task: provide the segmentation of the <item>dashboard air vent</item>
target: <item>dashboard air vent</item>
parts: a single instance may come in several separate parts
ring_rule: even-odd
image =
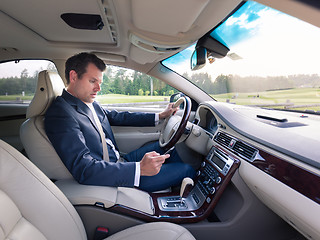
[[[233,147],[234,152],[235,152],[244,157],[250,160],[253,160],[256,154],[257,150],[254,148],[242,142],[238,141],[237,141]]]
[[[215,136],[214,140],[219,144],[225,147],[239,156],[246,159],[253,162],[258,152],[258,150],[257,149],[242,141],[234,137],[222,132],[218,132]]]
[[[220,133],[219,131],[215,137],[215,141],[226,147],[229,147],[230,143],[232,140],[233,139],[229,136],[221,132]]]

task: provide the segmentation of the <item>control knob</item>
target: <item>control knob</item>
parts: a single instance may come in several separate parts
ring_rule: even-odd
[[[214,194],[216,189],[214,188],[216,187],[211,187],[209,191],[211,193],[209,194]]]
[[[216,184],[220,184],[222,179],[221,178],[220,176],[215,179]]]

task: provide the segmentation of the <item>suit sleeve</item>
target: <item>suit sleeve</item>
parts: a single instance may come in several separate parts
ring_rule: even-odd
[[[110,111],[103,109],[105,112],[111,125],[116,126],[135,126],[139,127],[155,126],[155,114],[153,113],[131,112],[126,111],[122,112],[119,112],[115,110]]]
[[[77,120],[70,112],[63,108],[52,106],[47,112],[45,119],[45,127],[48,137],[59,156],[73,176],[78,182],[82,184],[108,186],[116,186],[134,187],[135,163],[122,163],[106,162],[101,159],[94,157],[87,146],[88,139],[86,139]],[[102,141],[96,140],[98,145]]]

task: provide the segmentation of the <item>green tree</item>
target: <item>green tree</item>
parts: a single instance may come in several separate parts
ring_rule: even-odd
[[[138,91],[138,95],[141,96],[143,96],[144,92],[142,89],[139,89]]]
[[[111,84],[112,73],[112,69],[108,66],[107,66],[105,71],[103,75],[103,81],[101,85],[101,91],[99,93],[100,95],[112,93]]]
[[[20,94],[23,90],[23,92],[26,92],[27,81],[28,75],[28,71],[27,69],[23,69],[20,75],[21,82],[22,88],[21,87]]]
[[[211,93],[216,94],[229,93],[231,88],[230,83],[231,85],[231,76],[221,75],[219,75],[216,79],[213,84],[213,92]]]

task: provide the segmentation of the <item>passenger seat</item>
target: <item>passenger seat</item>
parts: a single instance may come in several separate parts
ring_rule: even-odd
[[[75,209],[69,201],[59,189],[32,163],[18,151],[0,139],[0,239],[31,240],[54,239],[63,239],[74,240],[87,239],[85,229],[81,220]],[[148,239],[157,240],[189,240],[196,239],[186,229],[176,224],[159,222],[138,225],[119,232],[107,238],[111,240],[129,239],[133,240],[137,239],[142,240]]]

